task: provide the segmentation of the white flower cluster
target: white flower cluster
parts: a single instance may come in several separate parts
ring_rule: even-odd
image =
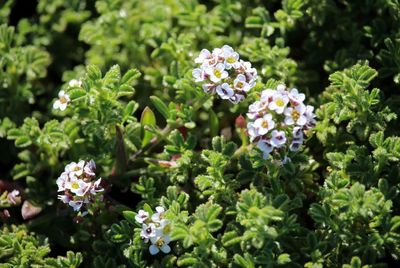
[[[298,151],[303,142],[304,131],[314,127],[316,122],[314,112],[313,114],[314,107],[303,103],[305,99],[305,95],[294,88],[289,91],[283,84],[277,86],[277,90],[267,89],[261,92],[260,99],[249,106],[248,117],[251,121],[247,124],[248,133],[252,142],[257,142],[257,147],[263,152],[263,156],[266,160],[274,149],[287,148],[291,151]]]
[[[62,173],[56,182],[58,186],[58,192],[62,192],[65,193],[57,196],[62,202],[71,206],[74,211],[80,211],[84,206],[95,202],[98,197],[101,201],[103,197],[101,194],[99,197],[99,193],[105,191],[101,185],[101,178],[95,180],[96,176],[95,172],[96,168],[95,162],[93,160],[87,161],[81,160],[77,163],[73,162],[67,165]],[[87,211],[83,214],[86,215]]]
[[[203,82],[202,87],[205,92],[214,94],[216,92],[222,99],[226,99],[235,104],[245,99],[247,92],[253,88],[256,82],[257,76],[257,72],[255,68],[252,68],[251,63],[239,59],[239,55],[232,47],[225,45],[220,48],[216,48],[211,52],[204,48],[194,62],[200,64],[200,67],[193,70],[192,75],[196,82]]]
[[[149,249],[151,255],[155,255],[161,251],[166,254],[170,252],[171,250],[170,246],[168,245],[171,241],[169,233],[170,233],[170,226],[169,222],[165,217],[165,208],[158,206],[155,213],[151,215],[146,211],[140,209],[138,213],[135,217],[135,220],[142,225],[141,237],[145,243],[151,242]]]
[[[64,90],[60,90],[58,94],[58,98],[53,104],[53,109],[59,109],[62,111],[64,111],[70,103],[71,101],[69,94],[67,94]],[[75,87],[82,87],[82,81],[74,79],[73,79],[69,81],[68,87],[72,88]]]

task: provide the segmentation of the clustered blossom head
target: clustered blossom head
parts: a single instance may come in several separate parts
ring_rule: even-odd
[[[303,103],[305,99],[305,95],[301,93],[295,88],[288,90],[285,85],[277,85],[277,90],[267,89],[261,92],[260,99],[249,106],[248,117],[251,121],[247,125],[248,132],[251,141],[257,143],[257,147],[263,152],[263,157],[267,160],[271,152],[281,150],[289,149],[291,151],[298,151],[303,142],[304,131],[308,130],[316,125],[315,114],[313,113],[314,107]]]
[[[151,242],[149,249],[151,255],[155,255],[161,251],[167,254],[172,250],[168,244],[171,242],[170,235],[170,225],[169,221],[165,217],[165,208],[158,206],[156,209],[156,213],[150,215],[149,212],[143,210],[139,210],[138,214],[135,216],[135,220],[142,225],[142,229],[140,234],[142,239],[146,243]]]
[[[217,93],[222,99],[226,99],[236,104],[245,99],[248,93],[255,85],[257,77],[257,72],[255,68],[252,68],[251,63],[243,60],[239,59],[239,54],[226,44],[220,48],[216,48],[211,52],[204,48],[194,62],[200,64],[200,67],[193,70],[192,75],[196,82],[201,82],[204,92],[213,94]]]
[[[67,165],[62,173],[56,182],[58,186],[58,192],[62,192],[64,193],[57,196],[62,202],[71,206],[74,211],[81,211],[88,206],[94,203],[98,200],[102,201],[103,197],[100,193],[104,191],[103,187],[101,185],[101,178],[96,180],[96,173],[95,175],[96,166],[94,160],[87,161],[81,160],[77,163],[73,162]],[[83,214],[84,215],[88,214],[86,210]]]

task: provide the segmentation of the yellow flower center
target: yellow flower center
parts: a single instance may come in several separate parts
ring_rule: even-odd
[[[237,61],[236,60],[234,57],[231,56],[227,58],[227,62],[231,64]]]
[[[214,75],[218,78],[220,78],[222,74],[221,71],[217,70],[219,69],[214,69]]]
[[[63,104],[68,102],[68,99],[64,96],[63,96],[59,98],[60,102]]]
[[[79,189],[79,184],[77,182],[73,182],[71,186],[73,189]]]
[[[164,243],[164,239],[162,238],[161,238],[157,240],[155,244],[156,246],[160,248],[161,247],[162,247]]]
[[[262,127],[264,128],[268,128],[269,124],[268,125],[268,120],[267,122],[266,120],[262,122]]]
[[[297,110],[293,110],[291,114],[294,121],[297,121],[299,119],[300,115],[300,114]]]
[[[276,101],[276,105],[280,107],[284,106],[285,104],[283,100],[281,99],[277,99]]]
[[[171,227],[168,223],[163,229],[163,233],[167,234],[170,233],[171,229]]]
[[[237,87],[242,88],[244,84],[242,83],[244,82],[238,82],[237,85]]]

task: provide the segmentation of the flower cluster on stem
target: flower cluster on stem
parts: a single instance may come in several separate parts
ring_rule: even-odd
[[[156,213],[150,215],[150,213],[144,210],[139,210],[135,218],[136,221],[140,224],[142,224],[142,229],[140,234],[143,241],[146,243],[150,242],[151,244],[149,248],[150,255],[155,255],[161,251],[167,254],[172,250],[168,244],[171,242],[170,235],[170,225],[169,221],[165,217],[165,209],[159,205],[156,209]]]
[[[220,48],[215,48],[211,53],[208,49],[203,49],[195,60],[195,63],[200,64],[199,68],[195,68],[192,72],[192,76],[196,82],[202,83],[202,87],[205,92],[213,94],[217,93],[220,98],[228,100],[235,104],[245,99],[248,93],[255,85],[257,77],[257,72],[255,68],[252,68],[251,63],[243,60],[239,59],[239,55],[232,47],[225,45]]]
[[[313,113],[314,107],[303,103],[305,99],[305,95],[301,93],[295,88],[289,90],[282,84],[277,86],[277,90],[267,89],[261,92],[260,99],[249,106],[247,116],[250,120],[247,126],[248,134],[252,142],[256,143],[257,147],[263,152],[263,158],[268,159],[271,153],[275,151],[282,151],[286,150],[293,151],[298,151],[303,143],[304,131],[308,130],[316,125],[315,114]]]
[[[58,192],[63,192],[58,197],[62,202],[71,206],[74,211],[84,211],[82,215],[85,216],[88,212],[84,210],[93,204],[98,200],[102,201],[103,197],[102,193],[104,189],[101,185],[101,178],[96,180],[96,166],[94,160],[87,161],[81,160],[77,163],[73,162],[67,165],[59,177],[56,182],[58,186]]]

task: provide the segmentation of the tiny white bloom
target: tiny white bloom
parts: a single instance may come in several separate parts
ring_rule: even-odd
[[[168,254],[171,250],[170,246],[168,245],[170,241],[170,237],[167,235],[165,236],[158,237],[152,238],[150,238],[150,240],[152,243],[152,244],[149,248],[150,254],[154,255],[158,253],[160,250],[165,253]]]
[[[81,80],[73,79],[71,80],[70,80],[68,84],[70,88],[71,87],[80,87],[82,86],[82,82]]]
[[[315,117],[317,116],[313,113],[314,107],[310,105],[307,105],[306,108],[305,113],[304,113],[307,119],[306,127],[307,126],[309,128],[314,127],[316,123]]]
[[[261,95],[260,100],[268,103],[273,101],[273,98],[276,92],[275,90],[270,89],[266,89],[261,92]]]
[[[295,140],[290,144],[289,149],[291,151],[297,151],[299,150],[302,143],[303,142],[296,142]]]
[[[216,83],[228,77],[228,75],[229,75],[227,71],[225,71],[225,67],[224,64],[220,63],[219,63],[214,67],[210,67],[206,69],[206,73],[210,76],[210,80],[215,83]]]
[[[68,174],[67,172],[63,172],[60,176],[56,181],[58,188],[58,192],[66,190],[65,189],[66,183],[69,179]]]
[[[225,51],[224,54],[225,61],[224,59],[225,68],[228,69],[234,68],[235,69],[239,68],[240,64],[238,61],[239,59],[239,54],[236,52],[232,50],[233,51]]]
[[[247,130],[249,137],[250,135],[250,140],[252,141],[257,137],[259,136],[258,131],[258,127],[257,129],[254,125],[254,122],[249,122],[247,125]]]
[[[90,162],[86,162],[86,164],[84,166],[84,173],[88,176],[90,177],[94,177],[95,175],[96,166],[94,161],[92,160],[88,161]]]
[[[198,63],[202,64],[205,60],[210,58],[212,56],[209,50],[206,49],[202,49],[199,55],[195,60],[195,63]]]
[[[67,107],[71,100],[70,99],[69,95],[67,94],[62,90],[61,90],[58,95],[59,98],[55,101],[53,105],[53,109],[61,109],[59,110],[64,111]]]
[[[276,113],[281,114],[282,114],[285,108],[289,101],[289,98],[285,95],[278,92],[276,92],[273,97],[272,103],[271,101],[269,104],[269,109],[274,110]]]
[[[206,83],[202,85],[202,87],[205,93],[214,93],[215,91],[215,84],[211,83]]]
[[[284,121],[286,125],[291,125],[295,124],[301,126],[305,125],[307,122],[307,118],[305,114],[306,110],[306,106],[302,104],[299,104],[293,108],[291,107],[287,107],[284,112],[285,117],[286,116]]]
[[[74,201],[70,200],[68,204],[72,207],[74,211],[79,211],[81,208],[83,204],[83,201],[77,200],[79,201]]]
[[[71,198],[69,196],[65,195],[58,195],[58,199],[62,201],[62,202],[66,204],[70,202],[71,200]]]
[[[151,238],[156,236],[156,231],[157,231],[156,227],[154,223],[148,223],[150,224],[143,223],[142,229],[140,235],[141,233],[141,237],[147,238]]]
[[[87,183],[80,179],[72,179],[66,183],[66,188],[70,190],[70,191],[78,196],[84,196],[86,193],[91,187],[91,183]]]
[[[104,187],[103,189],[100,184],[101,184],[101,178],[99,178],[99,179],[95,181],[90,189],[90,193],[94,195],[95,195],[100,192],[104,191]]]
[[[135,216],[135,220],[139,223],[141,224],[146,221],[149,217],[149,213],[144,210],[139,210],[138,214]]]
[[[234,83],[233,84],[235,89],[238,90],[242,91],[247,92],[251,89],[251,86],[247,83],[245,75],[241,74],[239,74],[234,81]]]
[[[236,104],[244,100],[245,98],[245,96],[241,94],[237,94],[239,93],[235,94],[230,98],[229,99],[230,102],[234,104]]]
[[[204,69],[200,68],[197,68],[192,71],[192,75],[195,80],[195,82],[200,82],[204,81],[206,76],[205,77],[205,73]]]
[[[257,143],[257,147],[263,152],[263,157],[264,159],[268,159],[270,154],[273,150],[273,146],[271,145],[270,140],[261,140]]]
[[[277,92],[281,93],[282,94],[287,94],[286,90],[286,86],[283,84],[279,84],[277,87]]]
[[[293,134],[293,138],[297,139],[301,139],[302,141],[303,137],[303,132],[301,127],[295,127],[292,132]]]
[[[70,176],[74,176],[78,177],[82,175],[84,170],[85,162],[84,160],[81,160],[77,163],[73,162],[69,164],[65,167],[65,171],[69,173]]]
[[[288,96],[292,105],[296,106],[302,104],[305,99],[305,94],[301,93],[300,94],[296,88],[294,88],[289,92]]]
[[[273,130],[272,133],[271,144],[275,147],[279,148],[283,145],[284,145],[287,139],[286,140],[285,132],[283,131]]]
[[[156,209],[157,212],[152,215],[152,221],[154,222],[158,222],[162,219],[164,218],[165,210],[163,207],[159,206],[157,206]]]
[[[230,99],[234,94],[234,92],[232,88],[230,88],[229,84],[225,83],[224,83],[221,85],[217,86],[217,87],[216,91],[219,96],[223,99]]]
[[[254,127],[258,129],[258,134],[260,135],[264,135],[268,133],[269,131],[275,127],[275,123],[272,118],[272,116],[271,114],[267,114],[260,118],[256,119],[254,123]]]

